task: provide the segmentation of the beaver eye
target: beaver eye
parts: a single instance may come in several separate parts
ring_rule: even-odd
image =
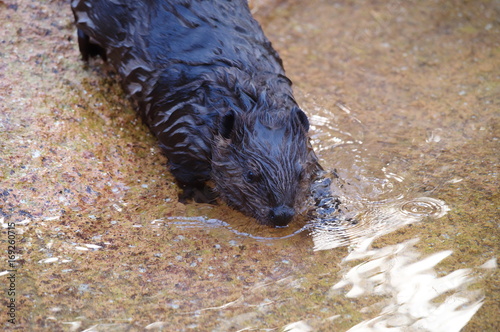
[[[256,178],[257,178],[256,174],[252,171],[248,171],[245,176],[245,180],[249,183],[251,183],[255,182]]]

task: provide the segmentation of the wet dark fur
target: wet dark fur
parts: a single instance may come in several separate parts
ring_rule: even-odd
[[[122,84],[137,106],[142,117],[159,140],[162,148],[168,158],[169,168],[184,190],[184,196],[201,201],[212,200],[206,182],[212,180],[216,191],[228,204],[267,225],[286,225],[302,210],[311,182],[321,168],[309,142],[307,117],[297,105],[292,95],[291,82],[285,75],[281,60],[250,13],[246,1],[240,0],[201,1],[107,0],[73,0],[72,7],[79,32],[79,44],[83,59],[98,55],[111,62],[122,77]]]

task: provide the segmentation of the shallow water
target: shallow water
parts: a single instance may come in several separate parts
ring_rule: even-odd
[[[333,181],[332,188],[342,201],[340,221],[332,223],[309,220],[280,230],[257,226],[253,221],[224,206],[177,203],[177,189],[153,138],[138,120],[109,69],[98,60],[87,67],[80,64],[68,2],[64,1],[0,1],[0,41],[0,163],[2,167],[0,187],[0,220],[2,224],[3,269],[4,286],[0,319],[5,329],[88,331],[160,330],[169,331],[239,331],[244,330],[333,331],[500,331],[500,276],[496,263],[500,252],[499,183],[500,37],[500,1],[391,1],[387,2],[319,1],[255,1],[254,13],[281,55],[294,86],[297,100],[309,115],[314,146]],[[15,223],[15,260],[8,266],[9,223]],[[15,299],[15,324],[9,322],[7,303]],[[15,296],[6,295],[14,280]]]

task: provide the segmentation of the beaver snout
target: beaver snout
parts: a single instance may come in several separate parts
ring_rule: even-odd
[[[274,226],[285,226],[289,224],[292,220],[295,215],[295,210],[285,205],[282,205],[271,209],[269,213],[269,220],[271,221]]]

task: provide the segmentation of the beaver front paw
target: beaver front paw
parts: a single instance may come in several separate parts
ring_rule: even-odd
[[[179,202],[185,204],[189,202],[189,201],[193,201],[197,203],[201,203],[216,204],[218,195],[214,192],[212,188],[206,185],[201,186],[199,187],[187,185],[181,185],[182,191],[178,196]]]
[[[89,58],[92,57],[99,56],[105,61],[107,60],[106,53],[105,49],[98,45],[90,41],[90,37],[81,30],[77,28],[79,50],[82,56],[82,61],[88,62]]]

